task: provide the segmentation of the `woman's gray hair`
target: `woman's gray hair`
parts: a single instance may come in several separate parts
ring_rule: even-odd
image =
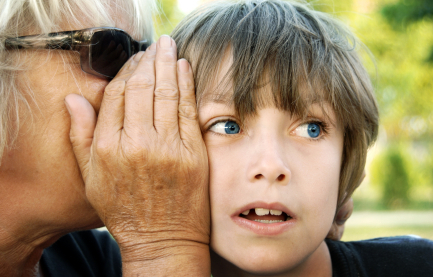
[[[79,28],[90,23],[94,27],[106,26],[115,27],[115,16],[122,16],[129,19],[128,26],[134,32],[130,34],[137,39],[151,39],[153,35],[152,15],[156,8],[155,0],[0,0],[0,165],[2,156],[6,147],[11,146],[18,133],[20,109],[29,105],[18,88],[16,80],[16,73],[27,68],[16,63],[19,59],[20,51],[16,51],[12,54],[4,48],[4,38],[35,34],[46,34],[52,32],[63,31],[65,24]]]
[[[334,110],[337,118],[344,128],[344,147],[340,178],[338,206],[342,205],[351,195],[362,179],[366,158],[367,149],[376,140],[378,129],[378,111],[370,79],[356,52],[357,48],[364,47],[344,25],[327,14],[313,10],[309,5],[303,2],[274,0],[242,0],[238,1],[219,1],[206,4],[188,16],[177,26],[172,35],[177,44],[180,58],[185,58],[191,63],[194,73],[198,103],[209,97],[221,97],[226,101],[228,94],[241,121],[246,117],[255,114],[257,109],[271,103],[277,107],[301,118],[307,116],[310,105],[314,103],[329,103]],[[227,58],[228,53],[232,62],[231,66],[223,81],[219,83],[215,91],[209,91],[209,86],[217,82],[218,71],[223,60]],[[259,89],[268,84],[272,87],[272,95],[262,95]],[[234,93],[226,93],[231,87]]]

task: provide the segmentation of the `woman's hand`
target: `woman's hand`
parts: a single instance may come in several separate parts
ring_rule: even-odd
[[[85,184],[87,198],[98,213],[101,219],[118,243],[122,254],[124,277],[130,274],[156,276],[169,274],[199,276],[203,275],[210,276],[209,252],[210,218],[208,188],[208,159],[198,122],[192,70],[186,60],[177,60],[175,43],[169,36],[163,36],[145,52],[140,52],[129,60],[118,74],[106,87],[97,121],[93,108],[83,97],[73,94],[67,96],[65,100],[71,115],[71,141]]]

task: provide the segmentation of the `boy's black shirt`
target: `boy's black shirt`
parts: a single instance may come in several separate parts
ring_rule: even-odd
[[[42,257],[40,262],[44,276],[49,277],[117,277],[122,276],[120,251],[116,242],[107,231],[90,230],[72,233],[65,235],[52,245],[44,250]]]
[[[333,277],[361,277],[372,276],[385,277],[389,276],[396,277],[422,277],[426,276],[433,277],[433,241],[410,236],[400,236],[398,237],[391,237],[379,238],[361,241],[346,242],[326,240],[331,255],[333,271]]]
[[[331,255],[333,271],[333,277],[364,277],[368,276],[381,277],[405,277],[409,276],[422,277],[426,276],[433,277],[433,241],[407,236],[391,237],[351,242],[346,242],[326,240]],[[92,230],[72,233],[63,237],[45,250],[41,259],[41,266],[46,277],[94,277],[98,276],[111,277],[122,276],[121,269],[121,258],[119,248],[108,232],[103,232]]]

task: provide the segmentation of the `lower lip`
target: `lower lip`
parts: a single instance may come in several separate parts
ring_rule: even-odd
[[[236,224],[243,228],[251,231],[259,235],[266,236],[275,236],[283,233],[293,227],[296,222],[294,218],[283,222],[273,223],[263,223],[246,219],[235,215],[232,219]]]

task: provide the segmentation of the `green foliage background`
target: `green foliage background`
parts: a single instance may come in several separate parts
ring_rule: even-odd
[[[370,50],[374,57],[373,62],[366,53],[361,53],[376,88],[376,94],[380,110],[381,122],[380,133],[378,141],[370,153],[366,179],[354,196],[356,209],[399,209],[403,208],[418,209],[433,209],[433,139],[433,77],[433,0],[315,0],[311,2],[315,9],[328,12],[346,23]],[[161,0],[161,13],[155,20],[158,35],[169,34],[184,15],[178,10],[176,0]]]

